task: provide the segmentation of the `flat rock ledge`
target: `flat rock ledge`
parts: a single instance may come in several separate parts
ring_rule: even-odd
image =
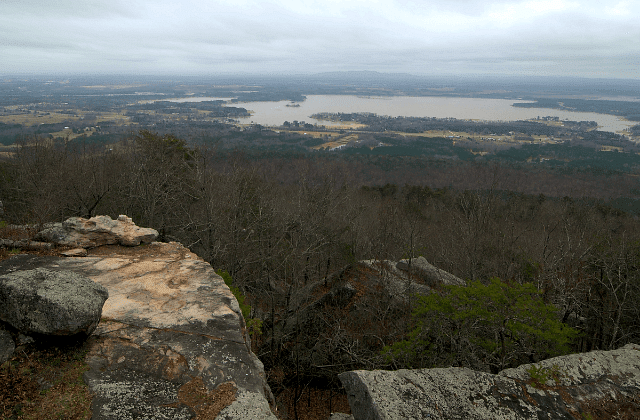
[[[612,351],[597,351],[557,357],[534,364],[505,370],[496,375],[460,368],[446,368],[388,371],[356,371],[346,372],[338,376],[346,389],[354,420],[401,419],[420,419],[519,420],[604,418],[593,415],[593,408],[628,399],[637,399],[640,389],[640,345],[630,344],[620,349]],[[530,375],[534,368],[539,378],[545,378],[547,382],[534,381]],[[631,414],[640,415],[640,408],[636,405]]]
[[[86,257],[38,257],[30,255],[18,255],[0,263],[0,275],[19,270],[41,268],[72,271],[85,276],[106,288],[110,294],[103,307],[101,320],[89,341],[90,349],[87,358],[90,370],[85,373],[85,381],[94,395],[92,403],[92,420],[175,419],[216,418],[221,419],[276,419],[269,407],[273,397],[265,380],[263,365],[251,351],[249,338],[238,303],[224,282],[207,263],[178,243],[154,243],[148,245],[125,247],[113,245],[94,248]]]

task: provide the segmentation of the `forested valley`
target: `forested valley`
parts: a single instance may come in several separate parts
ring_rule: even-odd
[[[354,369],[457,366],[493,371],[561,353],[617,348],[640,338],[640,223],[636,215],[622,210],[619,201],[632,194],[638,180],[630,173],[525,166],[503,161],[452,161],[420,157],[288,152],[256,153],[238,148],[222,148],[214,142],[198,144],[167,134],[142,131],[121,142],[105,145],[35,136],[22,137],[11,155],[0,160],[0,198],[4,204],[5,234],[12,224],[40,225],[76,216],[127,214],[140,226],[157,228],[161,241],[179,241],[208,262],[226,278],[241,302],[255,352],[264,364],[274,395],[289,395],[304,405],[310,388],[339,392],[337,373]],[[432,295],[444,298],[436,303],[414,295],[393,305],[382,281],[372,282],[374,266],[384,272],[389,261],[420,258],[469,282],[468,295],[460,296],[453,288],[433,286]],[[358,307],[317,306],[311,328],[305,327],[306,308],[314,301],[316,290],[327,294],[334,283],[348,279],[357,286]],[[496,315],[501,307],[512,307],[522,323],[505,329],[495,325],[509,320]],[[455,312],[431,326],[423,314],[446,306]],[[485,323],[469,325],[470,319],[485,319]]]

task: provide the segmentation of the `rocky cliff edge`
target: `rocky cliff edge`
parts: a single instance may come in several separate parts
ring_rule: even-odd
[[[262,364],[250,350],[250,342],[239,306],[229,289],[209,265],[178,243],[154,243],[133,247],[110,245],[91,248],[86,257],[38,257],[30,255],[19,255],[0,263],[0,274],[42,267],[54,271],[70,271],[84,275],[107,289],[110,295],[103,307],[102,318],[91,338],[87,362],[91,369],[85,374],[85,380],[94,394],[92,408],[94,420],[161,419],[275,419],[268,404],[273,398],[266,382]]]

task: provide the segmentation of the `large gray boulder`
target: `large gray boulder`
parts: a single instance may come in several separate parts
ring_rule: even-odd
[[[56,223],[51,225],[37,234],[36,239],[61,245],[82,248],[92,248],[104,245],[117,244],[127,246],[136,246],[142,243],[151,243],[157,238],[158,232],[154,229],[138,227],[133,223],[132,219],[121,214],[116,221],[107,216],[96,216],[89,219],[74,217],[68,219],[62,223]]]
[[[604,418],[602,413],[614,413],[623,408],[632,419],[640,417],[640,406],[626,403],[635,400],[640,392],[640,346],[631,344],[615,351],[597,351],[553,358],[533,365],[524,365],[516,369],[508,369],[495,375],[463,368],[446,368],[388,371],[351,371],[339,375],[347,394],[355,420],[398,419],[420,419],[519,420],[595,418]],[[535,377],[546,379],[546,383],[537,382]]]
[[[100,320],[103,306],[108,297],[107,289],[84,276],[70,271],[55,271],[39,268],[32,270],[18,271],[0,276],[0,319],[20,331],[26,333],[36,333],[50,335],[71,335],[82,333],[88,335],[94,331]]]

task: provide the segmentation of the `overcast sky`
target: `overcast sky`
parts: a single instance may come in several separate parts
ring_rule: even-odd
[[[313,73],[329,71],[368,70],[433,75],[462,74],[488,74],[561,75],[585,77],[640,78],[640,0],[536,0],[514,1],[472,0],[333,0],[315,1],[297,0],[265,1],[243,0],[0,0],[0,74],[151,74],[208,75],[235,73]]]

